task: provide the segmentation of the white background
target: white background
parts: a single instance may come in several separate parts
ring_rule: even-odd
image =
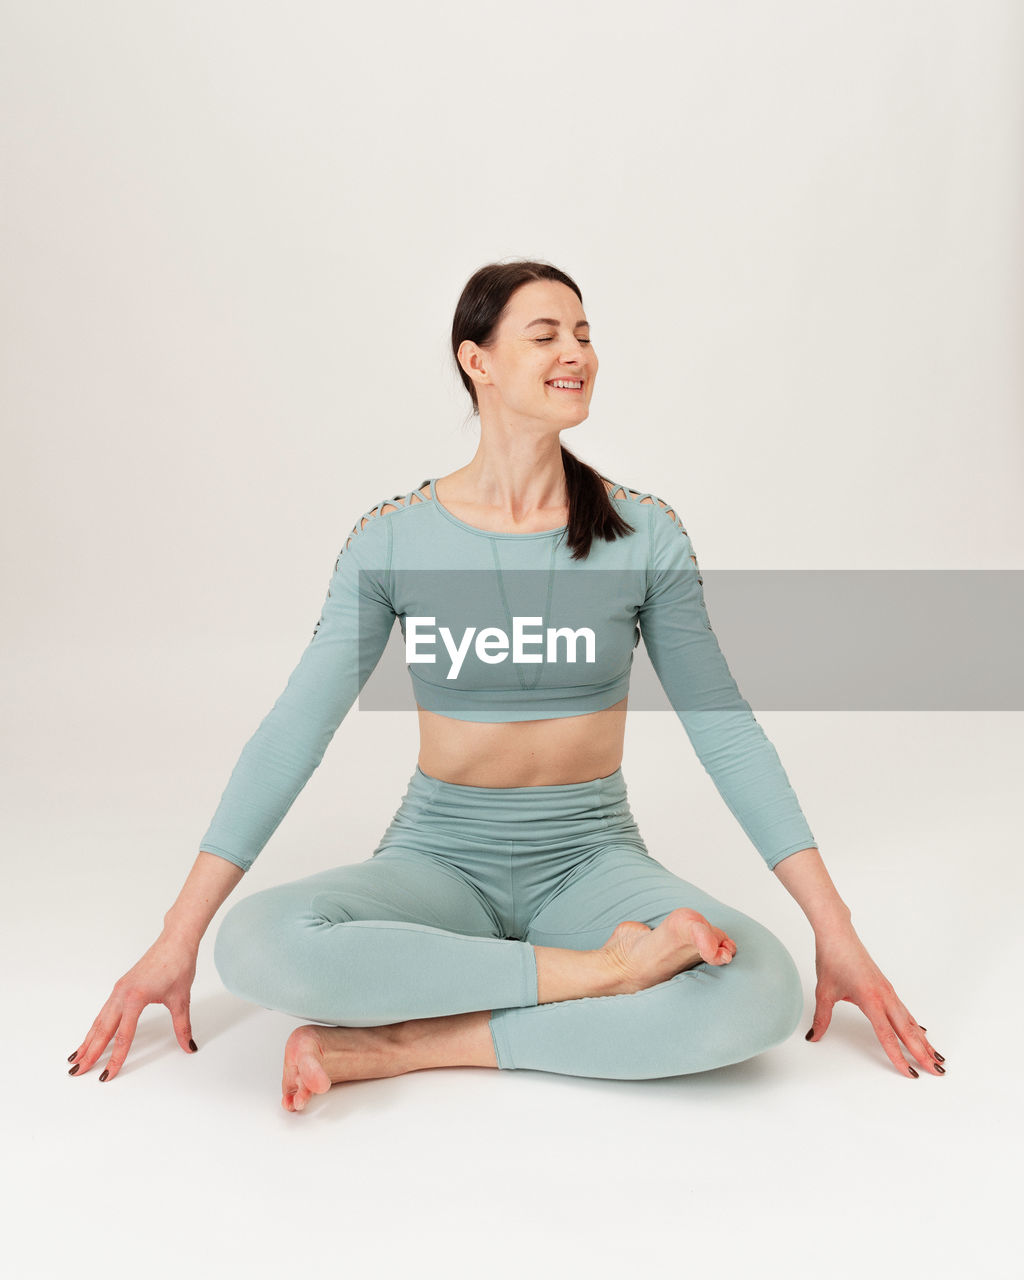
[[[165,1009],[147,1010],[126,1067],[109,1086],[66,1076],[66,1062],[117,979],[156,937],[242,745],[279,693],[314,628],[339,546],[363,510],[469,461],[479,436],[449,350],[451,315],[465,279],[487,261],[539,256],[578,280],[601,364],[590,417],[562,441],[610,477],[678,504],[704,568],[1024,568],[1021,262],[1024,10],[1010,0],[549,3],[21,1],[0,7],[3,364],[4,912],[8,1159],[16,1184],[2,1247],[19,1274],[387,1274],[618,1276],[626,1268],[795,1276],[1012,1274],[1011,1127],[1018,1122],[1021,713],[761,714],[863,941],[947,1061],[947,1077],[900,1078],[858,1008],[841,1004],[820,1044],[803,1042],[813,1012],[814,948],[809,925],[724,807],[671,712],[633,715],[623,763],[634,813],[655,858],[767,924],[791,947],[805,984],[807,1023],[788,1043],[741,1065],[673,1080],[622,1082],[461,1068],[337,1087],[299,1116],[279,1108],[281,1049],[296,1021],[237,1001],[220,986],[207,933],[193,995],[194,1058],[176,1048]],[[320,768],[236,894],[370,856],[417,762],[415,715],[352,710]]]

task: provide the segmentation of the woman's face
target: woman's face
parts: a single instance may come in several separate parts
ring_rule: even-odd
[[[580,300],[572,289],[558,281],[542,280],[522,285],[512,294],[491,346],[487,350],[467,341],[459,348],[460,359],[474,381],[482,414],[497,413],[506,422],[515,417],[553,424],[560,430],[583,421],[587,417],[599,361],[590,340],[590,330]],[[554,385],[556,381],[572,384],[564,388]]]

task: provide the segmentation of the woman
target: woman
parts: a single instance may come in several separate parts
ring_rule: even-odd
[[[199,943],[211,919],[287,813],[384,650],[398,616],[420,717],[420,757],[400,807],[371,858],[250,895],[226,913],[215,942],[215,962],[227,988],[256,1003],[314,1021],[292,1032],[285,1049],[282,1105],[295,1111],[339,1080],[384,1077],[434,1066],[471,1065],[619,1078],[679,1075],[743,1060],[789,1037],[802,1011],[802,990],[792,957],[766,928],[670,872],[650,857],[630,811],[621,766],[631,653],[640,638],[704,766],[765,861],[804,910],[815,932],[818,986],[811,1039],[821,1039],[837,999],[858,1004],[897,1070],[916,1078],[899,1045],[935,1075],[943,1062],[858,939],[776,754],[736,687],[708,622],[697,561],[679,516],[666,500],[619,486],[580,462],[560,444],[560,433],[586,419],[598,366],[577,284],[549,264],[525,261],[484,266],[467,281],[453,320],[452,348],[482,428],[478,452],[464,468],[376,506],[359,520],[340,553],[317,627],[284,692],[243,750],[187,879],[156,942],[120,980],[72,1060],[71,1074],[89,1072],[113,1037],[113,1051],[100,1080],[117,1076],[147,1003],[166,1004],[181,1048],[194,1052],[188,1005]]]

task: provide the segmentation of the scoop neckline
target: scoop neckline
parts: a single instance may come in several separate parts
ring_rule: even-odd
[[[567,524],[552,529],[525,533],[504,532],[485,530],[461,520],[445,507],[438,497],[436,490],[436,478],[430,478],[429,482],[431,499],[439,513],[454,524],[470,532],[484,537],[505,539],[524,540],[549,537],[565,532],[568,528]]]

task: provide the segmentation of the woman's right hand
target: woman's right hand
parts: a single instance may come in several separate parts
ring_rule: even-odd
[[[67,1061],[75,1063],[68,1074],[83,1075],[93,1067],[113,1037],[113,1051],[99,1080],[112,1080],[123,1065],[134,1038],[139,1017],[146,1006],[153,1003],[165,1004],[171,1015],[175,1037],[183,1050],[191,1053],[197,1050],[190,1026],[190,994],[196,971],[197,947],[161,936],[132,968],[119,979],[84,1040]]]

